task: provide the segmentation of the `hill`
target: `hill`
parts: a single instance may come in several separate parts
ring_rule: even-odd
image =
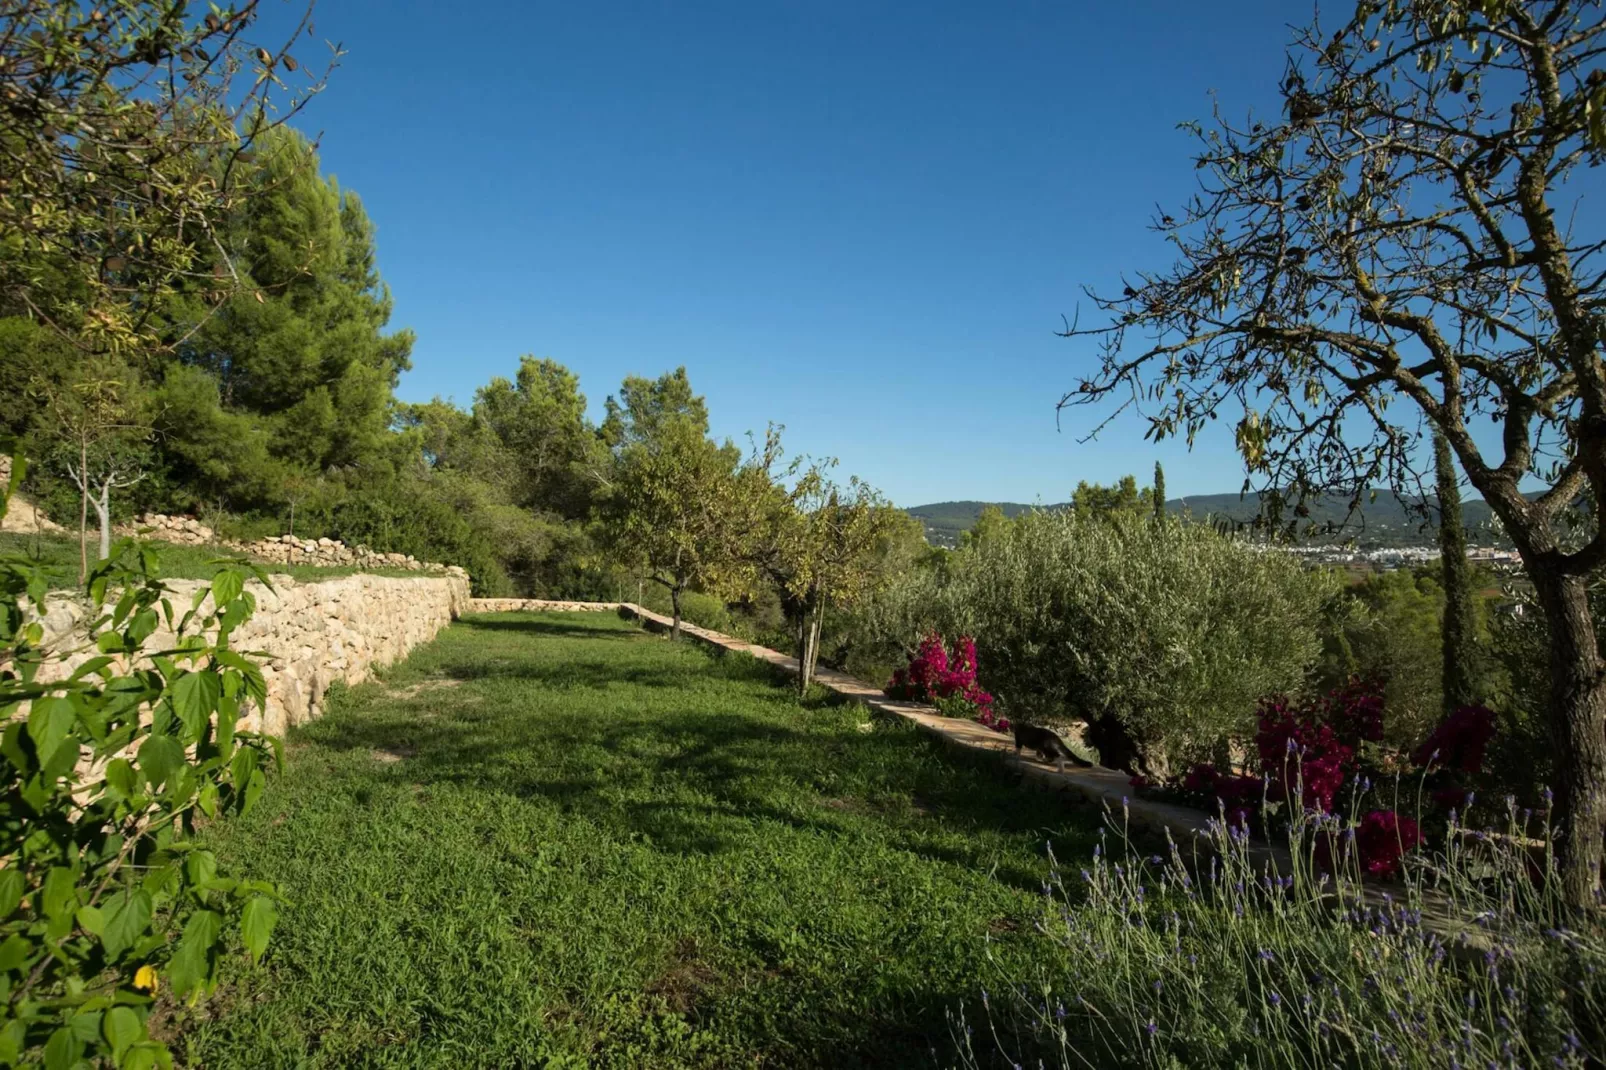
[[[1364,503],[1359,513],[1346,522],[1347,502],[1334,500],[1309,502],[1311,523],[1342,528],[1332,539],[1355,539],[1363,545],[1382,546],[1425,544],[1433,540],[1432,527],[1423,522],[1421,498],[1413,495],[1397,496],[1386,490],[1376,490],[1374,500]],[[1011,502],[951,501],[910,507],[906,511],[923,522],[928,540],[934,545],[954,547],[987,505],[997,505],[1010,518],[1035,508],[1064,509],[1068,502],[1037,506]],[[1177,515],[1189,514],[1198,519],[1212,517],[1238,523],[1251,523],[1261,508],[1258,497],[1228,493],[1192,496],[1167,500],[1167,512]],[[1492,529],[1492,510],[1482,499],[1463,501],[1463,517],[1471,543],[1478,545],[1503,545]]]

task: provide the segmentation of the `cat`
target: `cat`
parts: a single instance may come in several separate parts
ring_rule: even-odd
[[[1076,755],[1058,735],[1047,728],[1016,722],[1013,726],[1017,757],[1025,747],[1034,750],[1046,761],[1055,761],[1057,772],[1064,774],[1066,759],[1081,767],[1091,767],[1092,763]]]

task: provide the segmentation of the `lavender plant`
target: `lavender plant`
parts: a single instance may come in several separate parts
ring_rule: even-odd
[[[983,993],[976,1029],[961,1012],[953,1019],[956,1060],[959,1066],[1132,1067],[1598,1067],[1606,1049],[1606,935],[1565,908],[1549,850],[1549,815],[1522,812],[1511,801],[1504,830],[1472,833],[1451,822],[1437,850],[1403,853],[1400,884],[1363,889],[1354,845],[1359,821],[1315,812],[1294,819],[1289,852],[1272,863],[1244,828],[1213,821],[1198,843],[1146,854],[1115,820],[1088,864],[1068,871],[1057,862],[1044,890],[1041,932],[1074,954],[1076,972],[996,979],[1004,995]]]

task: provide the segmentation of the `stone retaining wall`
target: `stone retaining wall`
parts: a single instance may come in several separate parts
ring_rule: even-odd
[[[184,545],[218,545],[248,554],[271,563],[418,571],[445,572],[467,575],[460,567],[423,562],[410,555],[375,551],[363,545],[347,546],[342,541],[327,538],[303,539],[289,535],[273,536],[247,543],[218,538],[215,531],[194,518],[153,513],[140,515],[132,524],[117,529],[119,535],[130,535]]]
[[[275,577],[272,590],[254,581],[247,586],[257,599],[257,613],[233,633],[232,644],[238,650],[264,652],[263,669],[268,695],[266,710],[250,711],[240,727],[281,735],[290,727],[321,716],[325,692],[336,680],[355,685],[368,678],[374,669],[395,662],[434,636],[470,606],[469,585],[465,576],[380,577],[362,574],[302,584],[285,577]],[[46,681],[67,677],[76,666],[98,653],[82,637],[90,607],[75,598],[60,595],[47,602],[45,645],[62,656],[46,665],[40,674]],[[201,581],[170,581],[176,612],[188,606],[195,591],[207,585]],[[162,628],[147,641],[147,650],[159,650],[172,646],[172,635]]]
[[[530,612],[553,611],[569,612],[582,611],[609,611],[616,612],[625,604],[616,602],[590,602],[534,599],[496,598],[473,598],[470,604],[470,612]]]

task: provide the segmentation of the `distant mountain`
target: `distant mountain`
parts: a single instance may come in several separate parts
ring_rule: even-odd
[[[1345,523],[1348,501],[1315,501],[1308,503],[1311,514],[1308,520],[1320,527],[1345,525],[1332,539],[1355,539],[1363,545],[1392,545],[1425,544],[1433,539],[1432,527],[1425,524],[1420,510],[1421,498],[1378,490],[1374,500],[1364,502],[1360,512]],[[1068,502],[1037,506],[1009,502],[953,501],[910,507],[906,511],[923,522],[928,540],[934,545],[955,546],[987,505],[997,505],[1010,518],[1035,508],[1054,510],[1068,508]],[[1174,514],[1190,513],[1196,520],[1211,517],[1236,523],[1251,523],[1259,511],[1259,498],[1229,493],[1193,496],[1167,500],[1167,512]],[[1490,508],[1481,498],[1463,501],[1463,517],[1472,543],[1487,545],[1503,542],[1492,533]]]

